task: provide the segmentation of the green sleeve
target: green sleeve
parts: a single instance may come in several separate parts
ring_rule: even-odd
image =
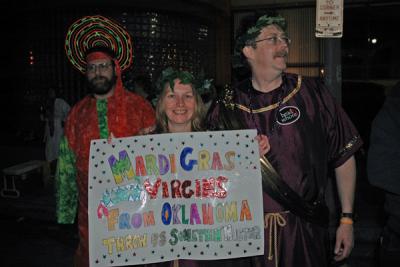
[[[98,118],[99,127],[100,133],[100,137],[101,139],[105,139],[109,137],[108,125],[107,114],[107,100],[105,99],[98,99],[96,103]]]
[[[69,147],[68,142],[65,135],[60,142],[60,146],[58,162],[57,167],[55,184],[56,188],[56,212],[57,222],[61,224],[73,224],[77,213],[78,201],[78,191],[76,181],[76,173],[75,156],[73,152]]]

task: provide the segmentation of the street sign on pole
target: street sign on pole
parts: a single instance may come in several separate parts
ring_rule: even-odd
[[[343,0],[317,0],[316,17],[316,32],[315,30],[316,37],[325,38],[338,38],[342,37],[343,33]]]

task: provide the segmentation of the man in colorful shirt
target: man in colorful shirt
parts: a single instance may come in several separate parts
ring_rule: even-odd
[[[120,26],[101,16],[92,16],[78,21],[72,26],[67,38],[66,49],[73,65],[86,74],[87,80],[91,93],[75,105],[69,113],[65,126],[65,136],[60,145],[60,155],[56,180],[57,190],[57,221],[61,224],[72,224],[75,220],[76,213],[78,210],[78,226],[80,242],[75,259],[75,266],[89,266],[88,243],[88,173],[90,142],[94,139],[105,139],[131,136],[148,132],[154,128],[155,122],[155,115],[150,103],[140,96],[127,91],[123,86],[121,78],[121,69],[129,66],[131,59],[125,57],[131,57],[130,51],[124,55],[120,53],[124,44],[101,46],[96,45],[92,37],[100,36],[109,32]],[[76,45],[79,49],[84,49],[81,54],[86,58],[71,58],[72,53],[68,53],[73,49],[67,45],[78,41],[85,43],[88,47]],[[82,22],[90,24],[87,34],[71,41],[76,31],[83,32],[77,25],[82,26]],[[115,42],[122,41],[130,42],[130,38],[120,38]],[[111,48],[117,49],[115,53]],[[128,47],[132,47],[129,42]],[[112,39],[112,35],[108,40]]]
[[[285,72],[290,41],[285,32],[286,23],[284,17],[272,15],[264,15],[260,17],[247,17],[237,40],[236,49],[236,56],[251,70],[249,77],[224,94],[224,98],[211,107],[208,117],[209,128],[214,130],[240,127],[257,129],[259,133],[268,136],[271,150],[262,158],[263,176],[265,227],[265,247],[264,256],[249,258],[247,264],[242,258],[240,266],[296,266],[321,267],[328,266],[332,253],[336,262],[349,256],[353,246],[353,222],[352,217],[356,175],[355,159],[353,155],[360,147],[362,143],[356,130],[343,110],[330,94],[328,90],[319,80]],[[342,215],[336,234],[336,245],[331,253],[328,249],[328,213],[324,199],[328,176],[330,168],[334,169],[342,211]],[[237,261],[225,264],[227,266],[238,266]]]

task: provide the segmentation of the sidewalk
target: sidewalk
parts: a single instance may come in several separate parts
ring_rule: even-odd
[[[71,267],[73,256],[77,243],[77,234],[74,226],[66,227],[61,227],[56,223],[54,215],[55,208],[55,204],[52,187],[34,186],[30,192],[27,188],[22,188],[21,195],[18,199],[6,198],[1,198],[0,207],[2,211],[0,214],[0,222],[2,226],[3,238],[5,247],[2,254],[2,266],[9,267]]]

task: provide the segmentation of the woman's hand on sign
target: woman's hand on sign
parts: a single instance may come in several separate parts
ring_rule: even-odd
[[[154,125],[152,126],[151,126],[147,128],[142,128],[144,129],[139,130],[138,135],[144,135],[151,134],[156,128],[156,126]]]
[[[260,156],[261,157],[270,151],[270,146],[268,138],[266,135],[258,135],[254,138],[258,141]]]

